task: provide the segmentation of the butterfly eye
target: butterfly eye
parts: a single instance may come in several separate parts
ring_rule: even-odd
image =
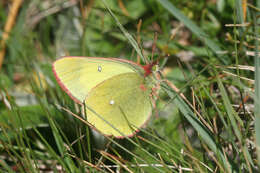
[[[110,100],[109,104],[111,105],[115,104],[115,101],[114,100]]]
[[[100,66],[98,66],[98,72],[101,72],[102,71],[102,67]]]

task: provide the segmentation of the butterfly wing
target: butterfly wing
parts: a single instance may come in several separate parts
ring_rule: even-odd
[[[83,103],[87,95],[91,89],[100,83],[107,79],[120,74],[132,72],[143,73],[141,66],[130,61],[112,58],[104,58],[82,57],[66,57],[53,62],[53,71],[57,80],[59,84],[67,93],[72,99],[79,103]]]
[[[146,123],[152,111],[152,107],[150,97],[151,90],[146,84],[145,78],[136,73],[131,72],[117,75],[109,79],[104,81],[92,89],[87,97],[85,101],[87,119],[97,130],[106,135],[112,135],[117,137],[130,136],[134,134],[138,129]]]

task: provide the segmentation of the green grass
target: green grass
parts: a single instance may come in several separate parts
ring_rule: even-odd
[[[0,172],[35,172],[48,170],[70,172],[114,172],[118,171],[127,172],[253,172],[259,171],[259,158],[260,132],[259,105],[260,95],[258,46],[259,28],[259,4],[248,4],[245,19],[241,1],[183,1],[157,0],[141,1],[137,0],[127,1],[81,1],[75,4],[71,1],[23,1],[6,45],[6,52],[0,74]],[[142,64],[153,56],[160,59],[162,79],[153,115],[146,128],[144,128],[132,138],[117,139],[96,134],[83,122],[71,114],[81,116],[81,107],[73,102],[59,87],[52,72],[52,63],[58,58],[65,55],[77,56],[114,57],[123,58],[137,62],[140,56]],[[8,5],[0,2],[0,30],[0,41],[8,14]],[[154,34],[157,34],[156,48],[153,53]],[[139,33],[136,27],[141,19],[142,23]],[[249,23],[249,25],[242,27],[235,24]],[[179,88],[180,92],[174,90],[173,85]],[[231,28],[225,24],[234,24]],[[180,95],[181,91],[187,99]],[[251,71],[253,66],[256,71]],[[244,69],[239,65],[245,65]]]

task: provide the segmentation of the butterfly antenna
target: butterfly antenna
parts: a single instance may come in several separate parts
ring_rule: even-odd
[[[154,65],[158,64],[159,60],[154,61],[153,58],[156,47],[156,44],[158,36],[157,32],[155,32],[154,37],[154,39],[152,47],[152,51],[151,62],[147,63],[143,67],[145,71],[145,76],[147,76],[151,74],[152,73],[152,69]]]
[[[140,19],[137,25],[137,42],[140,48],[141,46],[140,47],[141,44],[141,38],[140,33],[142,22],[142,20]],[[137,53],[137,63],[140,64],[140,57]]]
[[[163,48],[163,51],[165,55],[162,56],[158,58],[157,64],[159,60],[165,58],[165,61],[164,61],[162,66],[159,68],[162,68],[166,63],[170,55],[169,50],[169,43],[173,40],[174,40],[178,32],[178,31],[185,25],[181,24],[176,27],[176,28],[172,30],[170,38],[168,39],[166,44]]]
[[[152,54],[151,58],[152,62],[154,62],[153,58],[156,47],[156,44],[158,36],[157,32],[155,32],[154,37],[154,39],[152,47]]]

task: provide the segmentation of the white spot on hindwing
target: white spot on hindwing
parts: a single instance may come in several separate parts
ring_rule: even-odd
[[[115,101],[114,100],[110,100],[109,104],[112,105],[116,104],[115,103]]]
[[[100,66],[98,66],[98,72],[101,72],[102,71],[102,67]]]

